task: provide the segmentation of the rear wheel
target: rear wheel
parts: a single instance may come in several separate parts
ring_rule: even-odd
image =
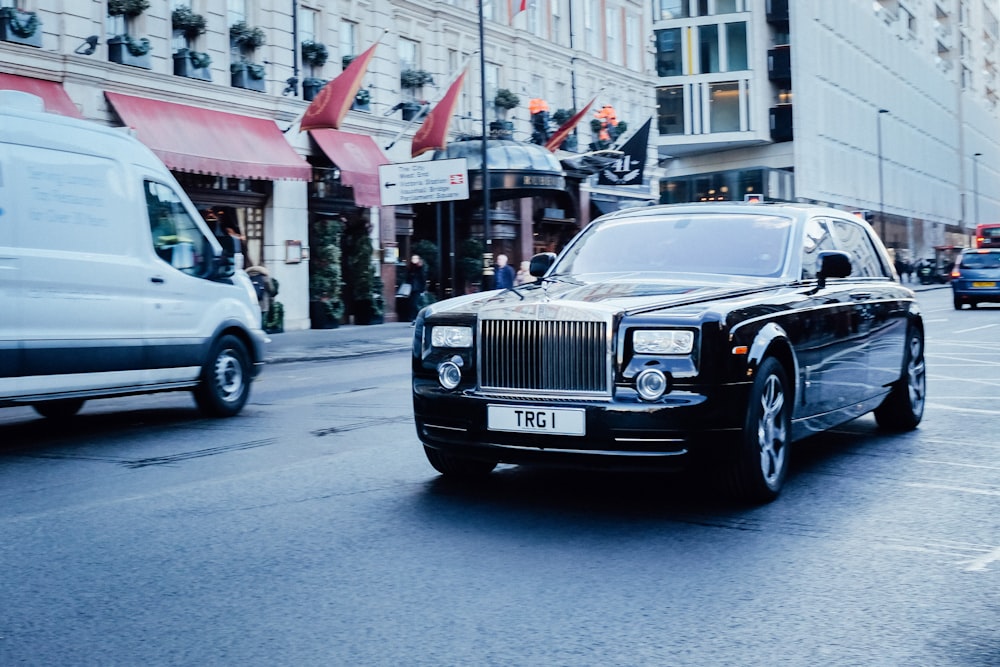
[[[486,476],[496,467],[497,462],[484,461],[459,457],[445,453],[425,445],[424,449],[426,457],[434,469],[448,478],[461,479],[472,479]]]
[[[792,404],[791,387],[783,367],[776,359],[768,357],[762,362],[753,383],[745,423],[729,473],[730,487],[736,497],[748,502],[770,502],[779,495],[788,470]]]
[[[955,296],[953,299],[953,303],[955,311],[956,310],[961,310],[963,306],[963,302],[962,301],[959,297]]]
[[[35,411],[43,417],[56,419],[71,417],[77,414],[84,404],[84,399],[61,399],[36,403],[32,405]]]
[[[926,390],[926,376],[924,356],[924,341],[922,332],[912,327],[907,334],[907,343],[904,358],[903,373],[879,408],[874,411],[875,418],[881,428],[898,431],[912,430],[920,423],[924,409]]]
[[[226,335],[219,338],[213,345],[209,356],[203,369],[200,383],[194,391],[194,397],[199,408],[208,415],[218,417],[229,417],[238,414],[248,399],[251,374],[250,361],[245,345],[234,335]]]

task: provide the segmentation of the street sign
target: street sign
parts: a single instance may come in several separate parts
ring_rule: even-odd
[[[467,161],[465,157],[452,159],[389,164],[379,166],[379,179],[381,202],[383,206],[469,199],[469,191]]]

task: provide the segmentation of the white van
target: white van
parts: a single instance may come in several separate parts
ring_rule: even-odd
[[[201,410],[216,417],[236,415],[248,399],[250,384],[262,366],[265,337],[260,327],[261,316],[254,288],[245,272],[237,270],[170,172],[151,151],[124,131],[44,112],[41,98],[14,91],[0,91],[0,406],[31,405],[42,415],[52,417],[74,415],[86,399],[175,390],[191,390]]]

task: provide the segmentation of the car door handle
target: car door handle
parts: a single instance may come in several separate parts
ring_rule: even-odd
[[[165,279],[161,277],[152,277],[151,276],[150,281],[155,284],[161,284],[165,283]]]
[[[853,300],[861,301],[868,300],[872,298],[872,293],[856,292],[849,294]]]

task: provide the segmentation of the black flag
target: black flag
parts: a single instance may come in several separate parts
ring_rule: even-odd
[[[643,181],[643,172],[647,157],[648,140],[651,122],[651,117],[621,148],[623,154],[599,173],[598,184],[618,186],[631,185],[641,185]]]

